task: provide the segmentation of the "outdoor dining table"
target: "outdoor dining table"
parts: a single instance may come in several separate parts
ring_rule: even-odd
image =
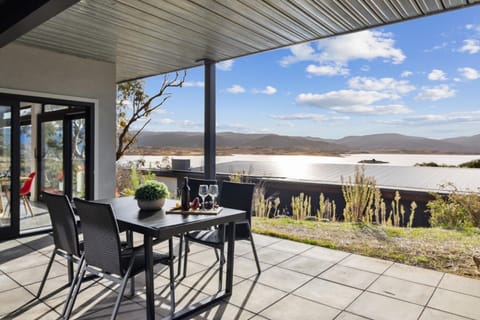
[[[150,211],[143,211],[138,208],[136,200],[132,197],[96,200],[96,202],[112,204],[120,229],[130,230],[144,235],[145,264],[146,302],[146,320],[155,319],[153,256],[153,242],[167,240],[172,237],[189,231],[208,228],[212,226],[228,224],[226,238],[228,242],[227,259],[227,269],[225,290],[219,291],[214,295],[174,313],[171,319],[186,319],[218,304],[232,294],[235,238],[235,222],[245,218],[245,211],[225,208],[216,215],[188,214],[166,213],[175,206],[176,200],[167,200],[162,210]]]

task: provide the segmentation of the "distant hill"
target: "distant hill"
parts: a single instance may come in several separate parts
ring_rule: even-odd
[[[480,134],[472,136],[460,137],[446,139],[442,140],[445,141],[461,145],[476,153],[480,153]]]
[[[480,153],[480,134],[475,136],[444,139],[433,139],[389,133],[360,136],[350,136],[339,139],[324,139],[313,137],[285,136],[273,134],[247,134],[228,132],[219,132],[217,136],[217,147],[243,150],[268,149],[277,149],[295,152],[303,151],[312,153],[325,152],[337,153],[348,152],[404,152],[416,153],[421,152],[444,153]],[[159,148],[163,147],[178,148],[203,148],[203,132],[143,132],[138,138],[137,147],[142,148]]]
[[[399,134],[390,134],[377,134],[361,136],[349,136],[336,140],[335,142],[347,148],[351,151],[389,151],[412,152],[435,152],[458,153],[467,153],[472,152],[471,149],[463,145],[443,140],[439,140],[419,137],[401,135]]]

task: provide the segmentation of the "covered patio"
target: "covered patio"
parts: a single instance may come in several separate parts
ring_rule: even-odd
[[[480,281],[353,254],[260,235],[254,235],[263,271],[258,277],[249,243],[238,242],[236,248],[233,296],[222,304],[193,319],[336,319],[349,320],[372,319],[447,319],[451,320],[480,319]],[[41,298],[34,298],[53,246],[49,234],[1,242],[0,273],[0,319],[59,319],[68,290],[65,286],[67,279],[65,259],[56,260]],[[213,250],[197,245],[192,245],[188,276],[179,280],[176,289],[178,307],[184,307],[216,292],[218,272]],[[91,280],[85,284],[73,313],[74,319],[109,319],[111,310],[116,294],[108,281]],[[137,290],[134,297],[125,297],[119,312],[118,319],[144,319],[145,293],[142,274],[137,279]],[[155,301],[157,317],[168,316],[169,312],[168,272],[167,268],[155,268]],[[166,248],[157,245],[159,251]]]
[[[14,96],[20,96],[30,100],[43,99],[84,103],[92,107],[92,189],[87,199],[113,198],[115,187],[115,99],[116,83],[181,70],[205,65],[204,136],[205,179],[216,177],[216,140],[215,63],[256,53],[475,5],[479,0],[468,0],[310,1],[179,1],[137,0],[133,1],[51,0],[21,2],[5,0],[0,2],[0,99],[0,104]],[[249,244],[236,243],[233,294],[226,302],[196,317],[203,319],[480,319],[480,281],[337,251],[254,234],[263,271],[258,277]],[[8,232],[0,228],[0,239],[10,238],[0,243],[0,319],[56,319],[60,317],[67,292],[67,270],[62,259],[56,260],[42,297],[38,300],[35,296],[52,249],[52,237],[45,233],[34,236],[20,233],[18,228],[19,208],[15,206]],[[188,276],[177,283],[176,291],[179,308],[190,305],[215,291],[217,282],[214,251],[208,248],[192,245]],[[75,319],[108,319],[115,296],[109,282],[91,280],[81,291],[74,313]],[[132,297],[126,297],[120,308],[119,319],[145,319],[145,289],[139,274],[136,294]],[[167,269],[155,269],[155,311],[158,316],[169,316]],[[12,189],[18,189],[19,170],[12,172]],[[11,104],[12,109],[20,115],[19,105]],[[14,145],[19,146],[19,137],[14,137]],[[18,161],[13,153],[11,162]]]

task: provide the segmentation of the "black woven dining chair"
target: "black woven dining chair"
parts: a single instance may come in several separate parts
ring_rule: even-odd
[[[50,218],[52,227],[54,243],[54,248],[36,296],[40,298],[42,292],[52,266],[55,256],[59,255],[67,260],[68,266],[68,278],[71,283],[69,297],[72,293],[74,276],[73,264],[78,262],[77,275],[80,270],[80,262],[83,249],[83,244],[79,239],[79,232],[76,218],[69,198],[65,195],[53,194],[42,191],[42,197],[46,203]],[[63,314],[65,313],[69,302],[68,298],[64,306]]]
[[[244,183],[223,182],[220,197],[220,205],[226,207],[246,211],[246,219],[235,223],[235,240],[249,240],[251,244],[258,272],[261,273],[261,270],[254,242],[251,231],[251,210],[255,185],[256,184]],[[185,235],[185,250],[184,259],[183,276],[186,277],[189,246],[190,241],[211,247],[220,251],[219,290],[222,286],[223,265],[225,262],[224,252],[225,240],[225,233],[229,231],[221,226],[217,229],[213,230],[202,230],[190,232]]]
[[[40,297],[46,281],[48,277],[51,267],[56,255],[64,257],[68,262],[68,269],[69,281],[73,280],[73,262],[79,262],[81,256],[82,244],[79,240],[77,222],[69,198],[65,195],[51,194],[43,191],[42,197],[46,203],[50,218],[52,227],[54,244],[54,248],[41,283],[37,293],[37,297]]]
[[[144,246],[122,249],[119,236],[119,230],[113,209],[111,205],[92,202],[80,199],[73,199],[82,224],[85,249],[81,259],[81,267],[78,275],[74,282],[74,288],[65,313],[67,320],[70,316],[84,276],[87,271],[107,279],[116,283],[120,283],[119,291],[111,317],[111,319],[115,319],[128,281],[131,278],[132,294],[134,291],[134,276],[139,273],[145,271],[145,267]],[[160,263],[168,266],[170,270],[170,279],[171,311],[173,315],[175,308],[174,279],[173,269],[172,240],[169,239],[169,255],[154,253],[153,261],[154,265]]]

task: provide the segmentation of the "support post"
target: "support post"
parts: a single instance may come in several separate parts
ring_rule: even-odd
[[[205,117],[204,122],[204,174],[206,179],[216,179],[216,90],[215,77],[216,75],[215,62],[211,60],[204,60],[205,76],[205,86],[204,97],[205,95],[204,113]]]

